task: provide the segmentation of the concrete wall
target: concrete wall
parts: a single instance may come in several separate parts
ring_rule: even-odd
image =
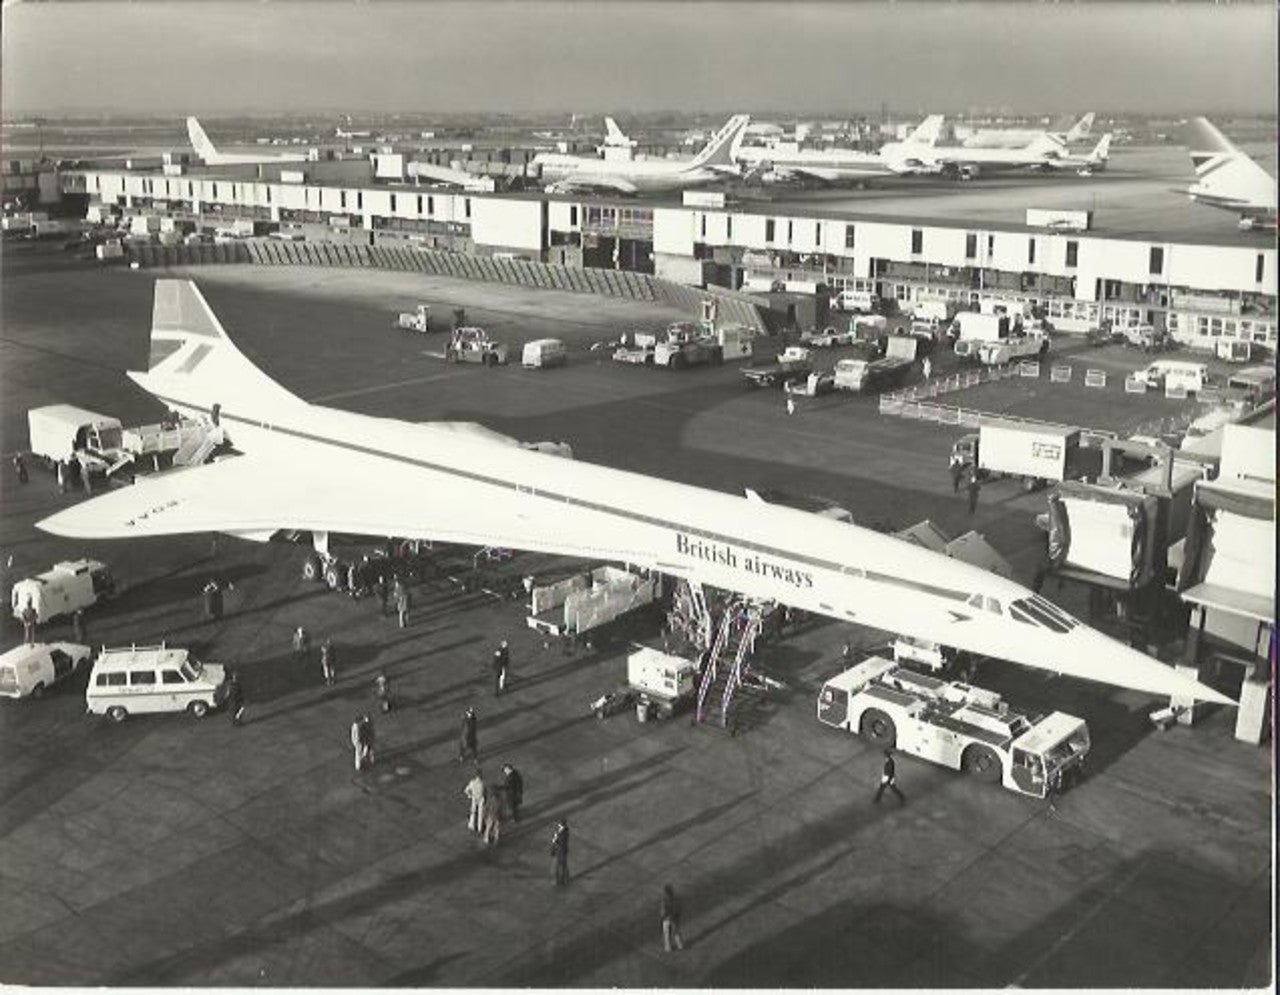
[[[537,254],[541,251],[543,242],[542,223],[542,203],[533,200],[507,201],[491,198],[478,198],[473,201],[471,224],[472,238],[476,244],[524,250]]]

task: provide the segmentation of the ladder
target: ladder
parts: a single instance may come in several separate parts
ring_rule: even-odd
[[[742,684],[742,672],[749,659],[754,655],[756,640],[760,632],[763,615],[761,606],[745,599],[733,599],[727,604],[710,651],[700,687],[695,717],[698,724],[716,724],[727,730],[735,693]]]
[[[198,466],[203,464],[217,447],[218,443],[215,433],[206,432],[192,438],[183,444],[173,455],[172,464],[176,466]]]
[[[700,654],[710,649],[715,632],[701,583],[680,578],[674,594],[672,608],[668,616],[668,626],[671,632],[693,647]]]

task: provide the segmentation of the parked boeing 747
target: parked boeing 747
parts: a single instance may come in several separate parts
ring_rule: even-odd
[[[161,476],[65,509],[38,523],[46,532],[84,539],[143,537],[214,531],[262,540],[281,529],[312,531],[320,545],[333,532],[438,540],[628,563],[820,614],[1058,673],[1164,696],[1229,703],[1228,699],[1179,671],[1091,629],[1043,597],[1003,577],[877,531],[742,497],[522,449],[474,425],[412,423],[337,410],[305,402],[266,376],[236,348],[192,281],[159,280],[155,289],[149,370],[128,375],[168,408],[203,419],[243,454]]]
[[[1210,206],[1239,212],[1241,228],[1277,228],[1277,188],[1276,179],[1233,144],[1205,118],[1199,116],[1190,125],[1189,148],[1197,179],[1186,191],[1192,200]]]
[[[186,120],[188,133],[194,152],[207,165],[266,164],[308,161],[309,156],[305,153],[221,153],[213,144],[196,118],[189,116]]]

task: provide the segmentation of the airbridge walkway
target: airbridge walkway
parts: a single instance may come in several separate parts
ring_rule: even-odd
[[[767,330],[761,302],[748,295],[716,287],[694,288],[639,272],[570,267],[516,259],[505,259],[414,247],[296,242],[254,239],[209,245],[129,245],[128,260],[145,267],[227,263],[378,268],[488,282],[649,301],[670,305],[701,319],[705,300],[715,301],[718,324],[739,324],[762,334]]]

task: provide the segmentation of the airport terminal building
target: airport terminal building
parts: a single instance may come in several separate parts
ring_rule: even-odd
[[[86,198],[91,217],[159,217],[159,231],[180,233],[251,220],[258,235],[277,231],[312,240],[409,245],[479,255],[522,258],[567,266],[647,273],[685,285],[797,291],[867,289],[903,304],[931,298],[974,304],[984,297],[1040,307],[1056,330],[1081,333],[1107,322],[1114,328],[1150,323],[1190,347],[1212,349],[1224,338],[1275,351],[1277,335],[1277,251],[1272,243],[1253,236],[1067,231],[988,221],[862,215],[799,202],[725,201],[714,195],[686,195],[685,201],[555,194],[470,192],[375,180],[368,163],[348,161],[289,167],[252,165],[208,168],[173,165],[154,170],[82,169],[61,173],[62,193]]]

